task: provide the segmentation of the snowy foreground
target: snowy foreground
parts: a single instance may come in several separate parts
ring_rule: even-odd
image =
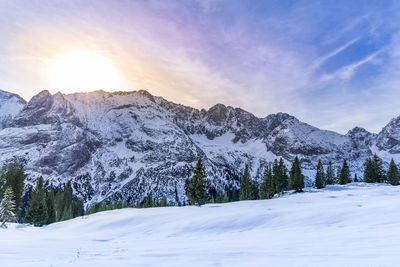
[[[179,207],[140,209],[128,209],[104,212],[40,228],[13,224],[7,229],[0,229],[0,266],[196,266],[398,266],[400,259],[400,186],[396,187],[375,184],[369,185],[359,183],[342,186],[331,186],[323,190],[316,190],[269,200],[207,205],[203,207]]]

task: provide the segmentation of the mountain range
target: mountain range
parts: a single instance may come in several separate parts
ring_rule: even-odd
[[[204,160],[209,181],[216,190],[223,191],[227,188],[238,188],[245,163],[249,165],[252,178],[260,182],[266,166],[282,156],[288,167],[295,156],[299,157],[306,183],[311,186],[318,159],[326,166],[330,161],[337,169],[346,158],[352,173],[362,177],[364,161],[375,153],[383,159],[386,166],[391,158],[400,159],[400,117],[391,120],[377,135],[357,126],[344,135],[332,131],[322,130],[305,123],[286,113],[278,113],[259,118],[242,109],[218,104],[207,110],[193,108],[174,103],[141,90],[128,92],[111,92],[99,91],[69,94],[41,92],[27,102],[15,94],[0,90],[0,164],[17,161],[25,165],[27,188],[33,186],[39,176],[43,176],[47,186],[55,187],[70,181],[75,194],[83,199],[87,205],[104,199],[115,200],[127,200],[131,203],[141,200],[151,191],[154,197],[166,196],[171,203],[182,204],[186,203],[185,186],[200,155]]]

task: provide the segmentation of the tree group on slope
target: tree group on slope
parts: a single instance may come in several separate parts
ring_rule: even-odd
[[[382,161],[375,153],[372,158],[367,158],[365,165],[364,171],[363,180],[360,180],[356,174],[354,174],[353,182],[360,182],[362,181],[368,183],[388,183],[392,185],[400,185],[400,174],[398,168],[393,159],[391,161],[388,169],[386,173],[384,169]],[[315,187],[319,189],[323,188],[327,185],[337,183],[343,185],[351,182],[350,170],[346,160],[343,161],[343,165],[338,171],[337,177],[334,177],[334,174],[331,162],[329,162],[326,173],[324,171],[323,163],[319,160],[317,167],[315,178]]]
[[[289,190],[293,190],[296,192],[301,192],[304,187],[304,176],[302,173],[299,159],[296,156],[289,173],[286,166],[282,158],[278,161],[276,158],[272,166],[267,166],[264,172],[262,181],[260,185],[254,180],[250,176],[249,166],[246,163],[240,182],[240,187],[237,189],[228,190],[223,194],[219,192],[215,192],[215,196],[211,196],[208,189],[211,189],[206,179],[206,173],[201,158],[198,161],[194,170],[194,175],[188,184],[187,195],[190,204],[202,205],[208,202],[222,203],[245,200],[267,199],[271,198],[275,195],[280,195]],[[202,196],[200,202],[199,200],[198,195]]]
[[[39,226],[69,219],[83,215],[83,202],[78,198],[73,196],[71,184],[69,183],[63,187],[55,188],[56,192],[52,189],[46,192],[43,178],[39,177],[36,185],[32,192],[27,191],[24,196],[25,175],[23,165],[18,163],[11,163],[3,166],[0,176],[0,218],[2,227],[5,227],[5,222],[24,222]]]

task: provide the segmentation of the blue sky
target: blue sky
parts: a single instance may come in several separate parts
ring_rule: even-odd
[[[357,125],[376,133],[392,118],[400,115],[400,46],[400,4],[396,1],[231,1],[227,0],[203,1],[108,1],[104,0],[90,1],[85,0],[75,1],[12,1],[0,0],[0,89],[18,93],[27,99],[43,89],[68,93],[74,91],[85,91],[90,88],[56,88],[49,80],[49,67],[57,55],[68,50],[78,50],[99,51],[111,60],[123,79],[122,88],[100,88],[106,90],[134,90],[142,88],[176,102],[200,108],[208,108],[217,103],[243,108],[261,117],[278,112],[287,112],[312,125],[344,133]]]

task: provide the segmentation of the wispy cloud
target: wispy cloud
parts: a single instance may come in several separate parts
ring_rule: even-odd
[[[357,38],[354,38],[348,42],[340,46],[329,53],[318,58],[314,61],[312,67],[310,68],[314,71],[324,64],[326,61],[333,57],[337,55],[355,43],[360,40],[360,37],[355,37]]]
[[[320,78],[321,79],[319,80],[324,82],[329,80],[338,79],[350,79],[355,73],[358,68],[363,65],[367,63],[371,62],[381,53],[382,53],[383,49],[381,49],[369,55],[363,59],[346,66],[342,67],[336,71],[332,73],[327,74],[323,74]]]

